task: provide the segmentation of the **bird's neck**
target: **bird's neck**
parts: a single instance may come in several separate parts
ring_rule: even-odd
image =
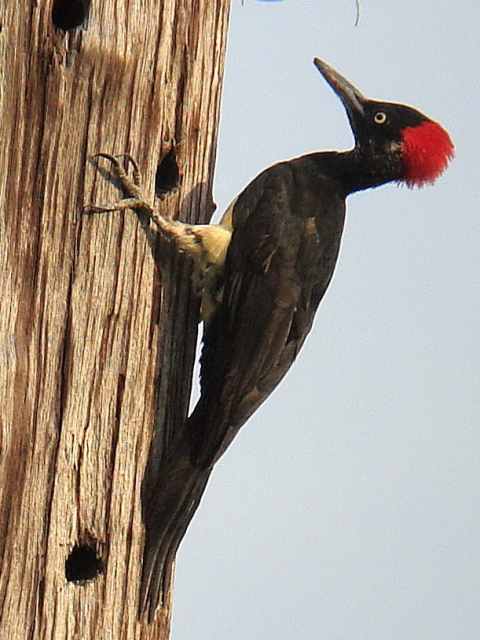
[[[400,154],[394,151],[388,154],[376,152],[375,150],[361,150],[358,146],[350,150],[342,152],[322,152],[314,155],[314,160],[322,174],[335,179],[342,187],[345,196],[358,191],[379,186],[392,181],[397,181],[401,179],[403,171]]]

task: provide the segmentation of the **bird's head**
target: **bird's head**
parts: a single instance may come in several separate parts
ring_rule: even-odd
[[[378,183],[393,181],[405,183],[411,187],[432,183],[443,173],[454,154],[454,146],[450,137],[443,127],[413,108],[400,104],[371,100],[367,98],[353,85],[336,71],[324,62],[315,57],[314,64],[343,103],[347,113],[355,139],[355,149],[367,162],[371,161],[372,171],[378,172]]]

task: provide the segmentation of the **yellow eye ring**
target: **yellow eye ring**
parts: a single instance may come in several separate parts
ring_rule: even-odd
[[[383,112],[377,112],[374,116],[374,122],[377,124],[383,124],[386,122],[387,118],[386,114]]]

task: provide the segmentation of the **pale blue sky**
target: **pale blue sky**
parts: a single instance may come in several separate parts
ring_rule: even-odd
[[[359,27],[355,27],[355,0],[261,2],[233,0],[215,191],[220,210],[263,168],[276,161],[314,150],[349,147],[353,141],[342,106],[311,63],[314,55],[325,59],[371,97],[410,103],[444,124],[456,143],[457,159],[434,187],[413,191],[391,185],[350,197],[343,245],[336,274],[301,355],[281,386],[248,423],[216,469],[200,509],[181,548],[178,559],[172,640],[222,640],[315,638],[337,640],[471,640],[480,634],[480,389],[478,332],[480,325],[479,101],[478,44],[479,4],[471,0],[453,4],[444,0],[362,1]]]

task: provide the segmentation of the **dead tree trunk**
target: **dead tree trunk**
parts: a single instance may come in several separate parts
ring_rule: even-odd
[[[171,595],[154,624],[136,621],[143,538],[141,488],[153,434],[158,430],[149,465],[153,469],[163,447],[187,413],[196,335],[196,300],[191,296],[188,262],[172,255],[169,266],[159,272],[145,232],[132,212],[90,217],[80,215],[85,202],[115,202],[121,195],[88,158],[97,152],[132,153],[142,169],[146,195],[153,199],[179,182],[179,191],[158,203],[161,211],[192,222],[208,220],[213,210],[211,192],[229,5],[229,0],[41,0],[34,2],[3,2],[0,8],[0,275],[1,286],[0,337],[0,637],[12,639],[168,639]]]

